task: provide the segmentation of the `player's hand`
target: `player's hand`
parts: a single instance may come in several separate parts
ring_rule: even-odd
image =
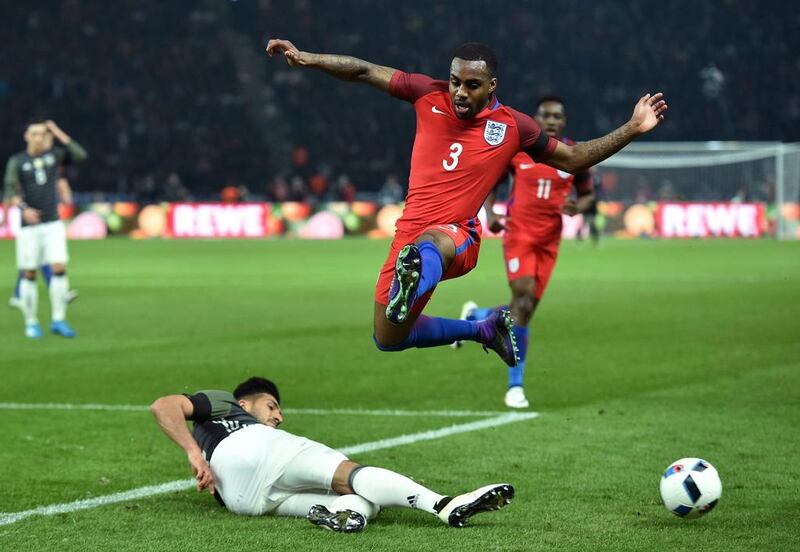
[[[41,218],[42,212],[37,209],[29,207],[25,207],[22,211],[22,217],[24,221],[28,224],[38,224],[41,222]]]
[[[283,53],[288,63],[292,68],[304,64],[305,60],[304,53],[302,52],[289,41],[284,39],[270,39],[266,48],[266,53],[271,57],[276,54]]]
[[[70,141],[69,136],[52,120],[45,121],[45,125],[49,132],[58,139],[61,143],[66,144]]]
[[[188,454],[188,459],[190,463],[192,471],[196,478],[197,482],[197,489],[199,493],[208,488],[209,493],[213,495],[215,490],[215,481],[209,465],[199,452],[198,452]]]
[[[640,98],[634,109],[630,122],[634,125],[637,133],[642,134],[651,130],[664,120],[664,113],[668,108],[662,93],[657,93],[653,95],[648,94]]]
[[[500,232],[506,230],[506,224],[511,217],[506,217],[505,221],[502,216],[493,213],[489,213],[487,216],[487,226],[490,231],[495,234]]]
[[[576,201],[572,200],[568,200],[563,204],[561,211],[565,214],[569,216],[573,216],[578,214],[578,209]]]

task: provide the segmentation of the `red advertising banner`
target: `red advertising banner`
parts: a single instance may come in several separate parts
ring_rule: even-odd
[[[656,232],[658,236],[666,238],[727,237],[760,237],[766,232],[765,205],[760,203],[682,203],[662,202],[657,205],[656,214]]]
[[[268,223],[271,207],[269,203],[239,203],[235,204],[209,203],[174,203],[169,205],[166,236],[177,238],[264,238],[269,234]]]

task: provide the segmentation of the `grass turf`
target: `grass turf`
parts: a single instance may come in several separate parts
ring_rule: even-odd
[[[489,482],[508,480],[516,485],[519,497],[503,512],[476,518],[471,528],[455,531],[416,511],[388,510],[361,535],[331,535],[296,519],[237,517],[219,508],[210,497],[187,491],[0,526],[3,548],[146,550],[268,546],[275,549],[554,550],[744,550],[791,549],[800,538],[797,428],[800,410],[800,245],[767,241],[609,241],[599,249],[565,242],[553,280],[533,324],[526,386],[540,419],[358,455],[354,459],[404,472],[443,492],[459,492]],[[506,368],[476,346],[379,353],[371,343],[372,291],[388,243],[356,239],[336,242],[138,242],[123,240],[71,243],[71,281],[83,295],[68,313],[80,336],[73,342],[49,335],[39,343],[25,340],[17,311],[0,317],[0,402],[147,404],[160,395],[213,387],[228,389],[250,374],[265,374],[278,381],[287,408],[502,409]],[[9,513],[188,477],[183,454],[166,440],[146,412],[41,411],[2,410],[5,444],[0,451],[0,512]],[[720,470],[724,492],[718,508],[696,522],[675,518],[660,505],[657,477],[672,460],[696,454],[712,462]],[[288,418],[284,428],[341,447],[472,420],[299,414]],[[508,300],[498,242],[486,242],[479,267],[464,278],[441,285],[426,312],[453,317],[469,297],[487,306]],[[1,280],[13,283],[13,243],[0,242]],[[48,300],[42,288],[39,310],[46,321]]]

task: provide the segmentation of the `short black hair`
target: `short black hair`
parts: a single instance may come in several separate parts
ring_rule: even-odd
[[[495,77],[497,72],[498,64],[498,58],[494,50],[485,44],[474,42],[468,42],[462,44],[456,48],[453,54],[453,58],[458,58],[470,61],[484,61],[491,76]]]
[[[566,104],[562,97],[554,94],[549,94],[551,95],[546,95],[539,98],[536,104],[536,112],[540,108],[542,104],[550,102],[560,103],[566,109]]]
[[[47,120],[46,118],[40,116],[36,116],[28,119],[25,125],[25,129],[32,125],[43,124],[45,124]]]
[[[254,376],[239,384],[233,392],[234,397],[238,400],[240,400],[245,397],[262,393],[267,393],[273,396],[280,405],[280,395],[277,387],[272,381],[265,378]]]

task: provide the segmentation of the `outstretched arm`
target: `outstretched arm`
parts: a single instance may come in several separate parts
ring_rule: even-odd
[[[319,69],[332,76],[345,81],[365,83],[388,93],[390,80],[396,69],[378,65],[350,56],[326,54],[318,54],[300,51],[290,41],[282,39],[270,39],[265,50],[269,56],[282,53],[291,67],[309,67]]]
[[[189,462],[197,481],[197,490],[201,491],[207,488],[212,495],[215,489],[215,483],[210,467],[202,455],[202,451],[188,429],[186,422],[194,413],[193,405],[187,397],[182,395],[169,395],[158,399],[151,405],[150,409],[164,433],[174,442],[186,451]]]
[[[547,164],[574,174],[583,171],[616,153],[637,137],[655,128],[664,118],[664,113],[668,107],[662,93],[652,95],[648,94],[642,97],[635,106],[631,120],[612,132],[600,138],[570,146],[559,142],[554,152],[545,162]]]

